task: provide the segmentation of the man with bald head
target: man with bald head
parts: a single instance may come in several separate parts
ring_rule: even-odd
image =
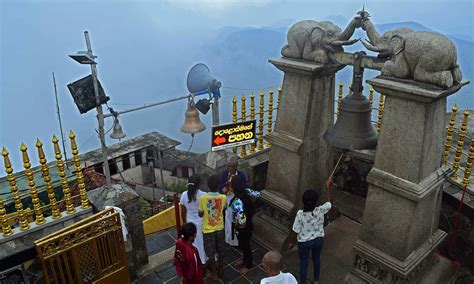
[[[264,269],[266,273],[269,277],[263,278],[260,283],[263,284],[269,283],[278,284],[296,284],[297,282],[295,278],[291,273],[287,273],[281,272],[282,266],[282,256],[279,252],[275,251],[268,251],[264,256],[262,260]]]

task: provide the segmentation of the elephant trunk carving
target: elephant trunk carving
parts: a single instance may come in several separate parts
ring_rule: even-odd
[[[366,32],[370,41],[362,42],[367,49],[378,53],[378,57],[387,58],[381,71],[382,75],[404,79],[412,79],[419,82],[437,85],[444,88],[448,88],[462,81],[462,74],[457,63],[457,53],[456,48],[451,40],[447,37],[438,33],[421,31],[414,31],[408,28],[400,28],[386,32],[381,36],[376,30],[372,22],[368,19],[364,19],[361,26]]]

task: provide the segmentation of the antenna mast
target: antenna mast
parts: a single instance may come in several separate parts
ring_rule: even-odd
[[[61,135],[63,149],[64,157],[66,162],[66,166],[69,170],[69,166],[67,160],[67,154],[65,146],[64,134],[63,131],[61,118],[60,114],[60,110],[58,101],[57,90],[54,72],[52,72],[53,81],[55,94],[56,106],[59,123]]]

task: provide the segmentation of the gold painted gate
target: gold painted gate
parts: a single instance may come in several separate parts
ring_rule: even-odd
[[[100,284],[111,283],[115,284],[122,283],[129,283],[129,274],[127,260],[121,227],[120,216],[112,209],[107,209],[36,241],[35,242],[38,258],[42,268],[45,283],[95,283]]]

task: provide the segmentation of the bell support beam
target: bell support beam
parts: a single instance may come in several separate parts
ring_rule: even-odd
[[[384,63],[388,60],[376,57],[366,55],[362,55],[361,58],[360,63],[360,67],[363,68],[375,70],[382,70]],[[353,53],[343,52],[335,52],[333,55],[333,59],[336,63],[346,65],[354,66],[355,64],[354,55]]]

